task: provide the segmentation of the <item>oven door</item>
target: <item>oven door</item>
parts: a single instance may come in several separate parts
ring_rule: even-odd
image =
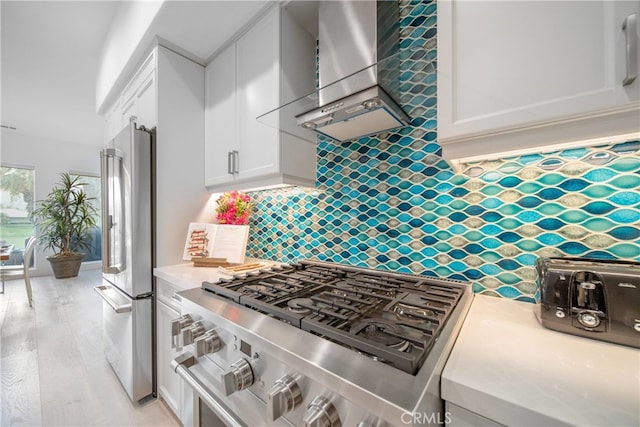
[[[190,408],[185,412],[186,416],[183,419],[184,425],[190,425],[196,427],[220,427],[225,426],[230,427],[244,425],[242,422],[235,419],[231,420],[224,414],[218,412],[206,403],[203,397],[190,387],[185,390],[183,397],[183,408]]]

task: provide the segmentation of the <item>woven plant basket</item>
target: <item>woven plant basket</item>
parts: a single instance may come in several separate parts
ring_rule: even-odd
[[[50,262],[55,278],[59,279],[75,277],[78,275],[82,260],[86,255],[83,253],[73,253],[68,256],[50,256],[46,258]]]

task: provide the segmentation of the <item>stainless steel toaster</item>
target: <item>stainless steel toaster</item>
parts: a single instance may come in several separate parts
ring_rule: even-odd
[[[539,317],[542,325],[550,329],[581,336],[634,347],[640,348],[640,263],[632,261],[606,260],[568,258],[539,258],[536,263],[537,279],[540,291]]]

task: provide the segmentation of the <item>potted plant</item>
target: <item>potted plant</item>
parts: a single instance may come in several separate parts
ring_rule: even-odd
[[[90,231],[96,224],[97,211],[93,204],[94,198],[87,196],[83,188],[84,184],[79,176],[74,177],[67,173],[62,173],[60,181],[54,185],[46,199],[36,202],[36,208],[31,215],[31,220],[39,230],[38,243],[40,247],[53,250],[54,254],[47,257],[56,278],[65,278],[77,276],[81,262],[85,255],[80,250],[88,247],[92,238]]]

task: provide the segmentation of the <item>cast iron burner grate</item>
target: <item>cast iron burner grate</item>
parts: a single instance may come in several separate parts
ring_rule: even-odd
[[[459,281],[375,270],[314,261],[302,261],[296,264],[275,267],[270,271],[262,271],[216,282],[203,282],[202,288],[208,291],[317,335],[411,374],[416,374],[464,291],[464,283]]]

